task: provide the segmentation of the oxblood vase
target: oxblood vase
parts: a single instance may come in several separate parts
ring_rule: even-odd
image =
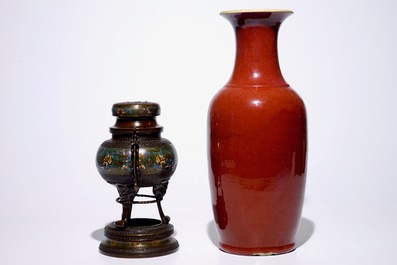
[[[210,104],[208,122],[208,141],[209,173],[214,217],[218,232],[220,249],[229,253],[244,255],[270,255],[286,253],[295,249],[295,238],[301,217],[306,177],[307,136],[306,113],[304,103],[285,81],[280,70],[277,49],[277,38],[280,25],[293,12],[286,10],[239,10],[220,13],[232,24],[235,31],[237,47],[234,70],[230,79],[223,89],[218,92]]]

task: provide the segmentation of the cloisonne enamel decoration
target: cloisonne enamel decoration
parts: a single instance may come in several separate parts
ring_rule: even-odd
[[[116,187],[119,195],[116,201],[122,205],[122,212],[121,219],[107,225],[104,230],[105,236],[99,247],[101,253],[109,256],[129,258],[134,258],[160,256],[172,253],[178,250],[179,246],[177,240],[173,237],[174,229],[173,225],[169,223],[170,218],[164,214],[161,203],[166,193],[169,181],[177,166],[177,153],[171,142],[161,137],[163,127],[158,125],[156,121],[156,116],[160,115],[160,107],[158,103],[144,102],[126,102],[113,104],[112,113],[117,119],[115,125],[109,129],[113,137],[102,143],[97,152],[96,159],[97,170],[104,180]],[[160,219],[146,218],[131,218],[133,204],[148,204],[156,202]],[[140,188],[152,187],[153,194],[139,194]]]

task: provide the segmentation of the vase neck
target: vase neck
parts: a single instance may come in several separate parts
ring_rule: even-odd
[[[228,83],[228,86],[288,86],[282,75],[279,64],[277,46],[278,30],[283,20],[290,15],[290,12],[250,12],[246,13],[233,13],[221,14],[227,18],[234,28],[236,39],[236,55],[233,73]]]

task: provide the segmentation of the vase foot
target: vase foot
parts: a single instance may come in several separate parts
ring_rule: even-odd
[[[177,240],[173,237],[174,229],[173,225],[164,223],[157,219],[141,218],[135,218],[129,220],[128,226],[124,229],[121,229],[116,226],[114,222],[106,226],[104,234],[106,238],[100,244],[99,249],[102,254],[114,257],[127,258],[140,258],[160,256],[170,254],[177,251],[179,247]]]
[[[240,255],[251,256],[268,256],[285,254],[291,252],[295,250],[295,244],[289,244],[284,246],[272,247],[255,247],[251,248],[230,246],[230,245],[219,243],[219,248],[223,251],[230,254]]]

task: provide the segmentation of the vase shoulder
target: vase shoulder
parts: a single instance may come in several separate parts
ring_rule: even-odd
[[[268,87],[264,88],[252,87],[244,87],[226,86],[218,92],[214,97],[211,104],[211,112],[217,112],[219,111],[225,114],[232,115],[237,112],[257,111],[261,109],[265,111],[272,112],[295,109],[298,110],[305,111],[305,104],[299,95],[290,87]]]

